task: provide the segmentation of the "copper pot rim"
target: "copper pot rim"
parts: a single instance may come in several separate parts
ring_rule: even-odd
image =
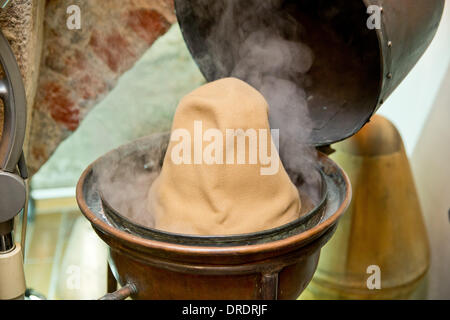
[[[139,246],[144,248],[182,255],[215,256],[258,254],[266,252],[276,251],[293,247],[301,247],[318,238],[337,223],[338,220],[348,207],[350,203],[352,194],[351,184],[349,178],[340,166],[336,164],[336,167],[339,171],[347,186],[347,191],[343,200],[336,212],[325,220],[310,229],[295,235],[282,239],[260,244],[218,247],[216,246],[198,246],[177,244],[142,238],[118,229],[108,224],[96,216],[88,206],[83,196],[83,186],[86,178],[100,158],[87,167],[82,174],[78,182],[76,189],[76,200],[84,216],[89,220],[93,227],[102,233],[110,236],[128,245]],[[329,157],[319,152],[320,157]]]

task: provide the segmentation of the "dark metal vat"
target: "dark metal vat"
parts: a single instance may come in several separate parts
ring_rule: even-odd
[[[310,117],[314,123],[310,143],[317,146],[328,145],[352,136],[363,126],[406,76],[425,51],[436,33],[442,14],[445,0],[272,0],[265,3],[274,3],[274,9],[291,18],[290,25],[302,30],[299,39],[311,48],[315,56],[314,64],[308,74],[311,80],[311,85],[304,88],[308,96],[313,97],[308,103]],[[229,76],[239,54],[240,45],[248,36],[245,25],[249,16],[258,14],[250,3],[263,3],[259,0],[238,1],[232,0],[175,0],[177,16],[187,46],[207,80],[210,81]],[[373,4],[382,8],[380,29],[369,29],[366,24],[370,16],[367,12],[367,8]],[[234,21],[230,23],[221,20],[226,6],[233,2],[240,6],[233,11]],[[211,37],[211,31],[220,23],[226,23],[226,34],[219,37]],[[296,41],[299,36],[287,34],[288,39]],[[284,29],[279,32],[290,33]]]

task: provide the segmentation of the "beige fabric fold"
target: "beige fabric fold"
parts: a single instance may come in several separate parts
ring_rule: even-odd
[[[297,188],[293,185],[282,164],[271,138],[268,117],[268,104],[261,94],[243,81],[233,78],[227,78],[206,84],[184,97],[177,108],[174,118],[171,138],[161,172],[150,188],[148,198],[148,211],[154,216],[155,228],[174,233],[201,235],[227,235],[249,233],[270,229],[289,223],[299,217],[301,204]],[[227,131],[241,129],[241,135],[251,128],[257,133],[257,159],[251,156],[255,146],[251,144],[249,138],[245,138],[245,149],[239,149],[238,138],[227,139]],[[270,165],[265,157],[259,154],[266,150],[265,154],[270,156],[274,151],[271,162],[275,169],[268,173]],[[199,132],[203,133],[202,146],[194,145]],[[219,131],[223,137],[223,146],[219,142]],[[245,161],[242,161],[242,150],[245,150]],[[215,134],[208,138],[208,129]],[[185,137],[188,132],[191,142]],[[241,163],[237,163],[240,154]],[[181,149],[183,145],[190,148]],[[222,158],[218,150],[222,150]]]

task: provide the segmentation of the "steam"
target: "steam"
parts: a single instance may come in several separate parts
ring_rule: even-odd
[[[221,1],[197,0],[199,5],[198,10],[204,10],[205,18],[216,17],[207,39],[208,53],[212,58],[218,77],[232,76],[245,81],[261,92],[270,105],[269,120],[272,129],[280,129],[279,151],[282,162],[292,181],[298,186],[316,203],[319,199],[320,176],[315,168],[317,163],[317,150],[308,144],[313,128],[313,122],[309,114],[307,94],[305,90],[311,83],[308,73],[314,63],[314,55],[310,47],[303,41],[304,29],[297,19],[281,8],[284,0],[225,0]],[[148,187],[157,175],[142,175],[142,171],[134,167],[135,160],[124,161],[124,154],[117,154],[109,163],[95,168],[103,194],[114,208],[134,221],[152,227],[154,221],[145,208]],[[153,159],[151,163],[159,163],[162,151],[157,147],[152,149],[149,145],[142,145],[138,149],[150,147],[144,153]],[[153,168],[147,174],[154,174],[157,170]]]
[[[314,62],[314,55],[311,49],[302,41],[304,30],[301,24],[285,10],[281,10],[283,1],[279,0],[260,1],[256,0],[229,0],[225,1],[213,1],[204,8],[215,11],[214,16],[220,16],[219,20],[212,28],[208,40],[208,45],[213,55],[213,60],[220,75],[229,75],[245,81],[260,91],[268,102],[270,107],[269,119],[272,129],[280,129],[280,140],[279,151],[283,164],[294,183],[301,183],[316,190],[320,179],[316,170],[312,169],[317,162],[317,151],[308,144],[313,127],[313,122],[309,114],[308,105],[308,99],[305,89],[311,81],[307,74]]]
[[[129,144],[124,145],[110,152],[93,164],[93,176],[100,197],[119,213],[136,223],[144,226],[153,227],[154,223],[153,215],[148,212],[147,207],[147,197],[149,188],[158,175],[160,170],[166,149],[168,145],[169,135],[165,133],[139,139]]]

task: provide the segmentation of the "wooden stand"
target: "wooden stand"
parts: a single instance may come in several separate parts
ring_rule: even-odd
[[[386,119],[375,115],[371,122],[352,138],[332,146],[337,151],[330,156],[349,174],[353,189],[353,199],[349,208],[342,218],[335,235],[323,249],[316,275],[302,298],[309,299],[394,299],[425,298],[425,292],[417,292],[429,266],[429,253],[427,236],[411,170],[400,135],[393,125]],[[378,290],[376,283],[377,278],[381,281]]]

